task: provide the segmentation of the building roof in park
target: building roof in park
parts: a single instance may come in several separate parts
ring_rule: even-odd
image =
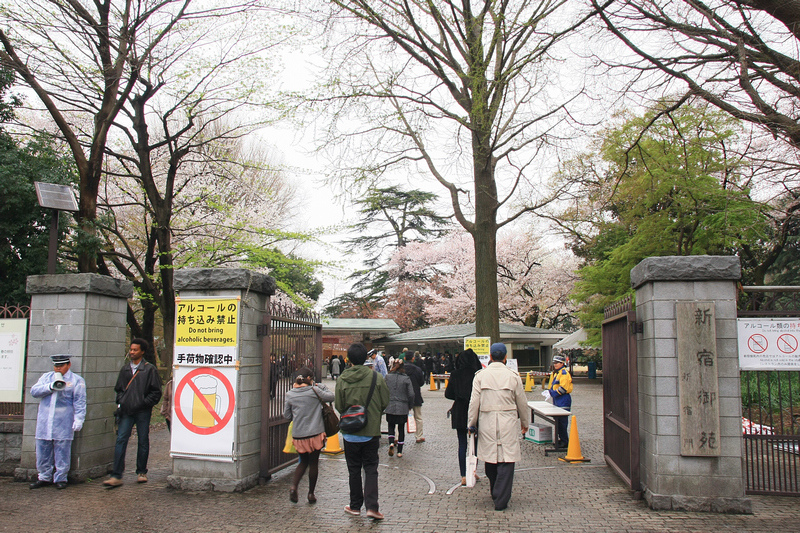
[[[476,328],[475,323],[439,326],[419,330],[405,333],[392,334],[380,339],[375,339],[374,342],[386,345],[397,345],[407,343],[425,343],[462,342],[465,337],[475,337]],[[549,329],[529,327],[518,324],[500,323],[500,330],[501,342],[528,343],[538,343],[544,346],[551,346],[569,334]]]
[[[399,333],[401,329],[394,320],[388,319],[325,318],[324,318],[322,319],[322,330],[323,334],[367,334],[372,338]]]
[[[554,349],[566,350],[579,349],[586,349],[580,343],[587,340],[587,333],[582,327],[568,336],[553,345]]]

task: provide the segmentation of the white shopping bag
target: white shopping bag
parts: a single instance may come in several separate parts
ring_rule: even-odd
[[[413,415],[413,411],[408,414],[407,420],[407,424],[406,433],[416,433],[416,424],[414,416]]]
[[[475,450],[475,439],[472,434],[468,434],[468,444],[466,460],[466,487],[474,487],[476,483],[477,458]]]

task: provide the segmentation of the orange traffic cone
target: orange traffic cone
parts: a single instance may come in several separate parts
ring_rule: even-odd
[[[436,391],[438,390],[435,379],[433,374],[431,374],[430,381],[430,391]]]
[[[344,452],[340,445],[338,433],[332,436],[327,438],[326,445],[322,452],[323,453],[332,455],[339,454]]]
[[[571,423],[568,448],[566,456],[562,458],[559,456],[559,460],[566,462],[573,463],[590,462],[590,459],[586,459],[582,455],[579,439],[576,417],[573,414]]]

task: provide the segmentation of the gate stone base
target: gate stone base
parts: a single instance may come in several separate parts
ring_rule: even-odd
[[[743,445],[741,419],[741,398],[737,338],[736,282],[740,277],[739,258],[722,256],[679,256],[675,257],[651,257],[638,264],[631,272],[631,282],[636,291],[636,307],[637,321],[643,324],[643,332],[637,342],[641,487],[651,509],[718,512],[723,513],[752,513],[752,501],[746,497],[743,470]],[[718,378],[719,434],[716,438],[719,453],[713,456],[699,456],[682,450],[681,417],[682,406],[680,392],[679,358],[678,347],[679,340],[677,307],[680,302],[712,302],[715,310],[716,351],[714,361]]]
[[[219,478],[213,478],[200,475],[194,477],[171,475],[167,477],[167,483],[169,487],[176,489],[191,491],[243,492],[256,486],[259,481],[259,474],[255,473],[246,476],[233,479]]]
[[[269,308],[270,298],[276,291],[275,280],[268,276],[243,269],[182,269],[175,272],[174,286],[182,298],[224,298],[238,297],[241,302],[238,346],[240,366],[238,374],[239,384],[233,420],[235,424],[235,448],[232,462],[220,461],[200,453],[173,456],[173,472],[167,479],[168,486],[176,489],[198,491],[241,492],[257,486],[259,479],[262,413],[262,343],[257,334],[257,327],[262,324],[265,309]]]
[[[19,481],[36,479],[35,433],[39,400],[30,396],[30,390],[42,374],[53,369],[50,354],[71,353],[72,370],[85,379],[87,391],[87,411],[83,429],[75,435],[71,450],[71,468],[67,479],[73,483],[101,477],[109,472],[113,461],[115,438],[113,415],[115,407],[115,394],[113,388],[126,348],[126,329],[127,299],[133,294],[133,286],[131,282],[91,273],[29,276],[27,280],[27,292],[32,295],[25,381],[25,408],[20,465],[14,472],[14,478]]]
[[[709,512],[733,514],[753,514],[752,501],[748,498],[743,497],[737,498],[666,495],[653,494],[649,489],[644,492],[644,497],[650,508],[654,510],[670,510],[692,512]]]

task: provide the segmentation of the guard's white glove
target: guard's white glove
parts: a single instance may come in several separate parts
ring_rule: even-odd
[[[546,390],[542,392],[542,395],[545,399],[545,401],[552,404],[553,403],[553,399],[549,391],[550,390]]]
[[[82,429],[83,423],[78,421],[74,421],[72,428],[74,432],[78,432],[79,431]]]

